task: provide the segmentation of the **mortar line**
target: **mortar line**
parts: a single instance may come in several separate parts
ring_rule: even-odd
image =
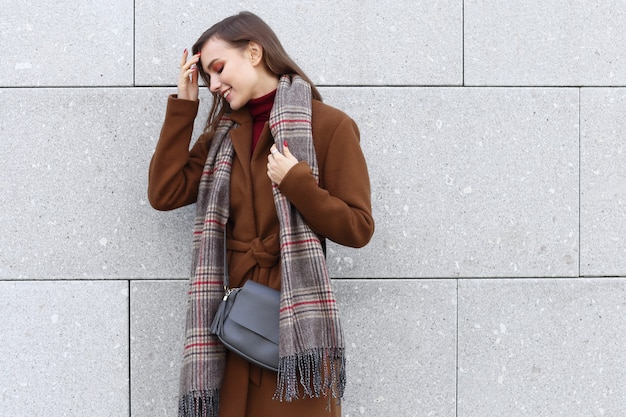
[[[465,0],[462,3],[462,26],[461,24],[462,32],[462,55],[461,59],[462,67],[462,86],[465,86]]]
[[[581,105],[581,87],[578,90],[578,137],[579,141],[578,156],[578,187],[579,191],[578,212],[578,274],[579,278],[582,274],[582,270],[581,268],[582,262],[582,255],[581,251],[582,247],[581,242],[582,235],[581,234],[582,225],[581,221],[582,195],[582,144]]]
[[[458,417],[459,390],[459,310],[460,306],[459,299],[459,278],[456,281],[456,333],[455,344],[456,348],[455,357],[455,416]]]
[[[127,315],[128,323],[128,416],[131,417],[132,415],[132,363],[131,326],[132,325],[131,318],[131,279],[127,280],[128,300],[128,311]]]
[[[531,275],[521,276],[464,276],[460,277],[440,276],[410,277],[396,276],[388,277],[331,277],[332,282],[369,281],[379,281],[384,280],[385,282],[404,281],[430,281],[475,280],[493,280],[540,281],[553,280],[557,281],[570,280],[574,280],[579,278],[592,279],[625,279],[626,275],[608,275],[581,274],[569,276],[535,276]],[[54,282],[58,283],[81,282],[112,282],[129,281],[129,278],[41,278],[34,279],[1,277],[0,283],[37,283]],[[131,281],[150,282],[185,282],[189,280],[188,276],[181,278],[132,278]]]
[[[323,88],[366,88],[370,89],[385,88],[395,89],[398,88],[411,88],[432,89],[439,88],[462,89],[483,89],[487,88],[494,89],[579,89],[583,88],[588,89],[604,89],[608,88],[617,89],[625,89],[626,85],[596,85],[592,86],[570,85],[514,85],[504,84],[500,85],[488,84],[481,85],[441,84],[405,84],[383,85],[353,84],[316,84],[316,87]],[[134,84],[104,85],[55,85],[33,86],[26,85],[20,86],[0,86],[0,90],[12,90],[23,89],[34,90],[57,89],[133,89],[176,88],[176,85],[168,85],[147,84],[141,85],[133,83]]]
[[[569,276],[535,276],[531,275],[521,276],[464,276],[460,277],[442,276],[406,277],[402,276],[382,277],[331,277],[332,281],[338,282],[363,281],[377,281],[384,280],[385,282],[402,281],[437,281],[457,280],[461,279],[466,280],[516,280],[520,281],[529,280],[568,280],[580,278],[593,279],[625,279],[626,275],[604,275],[580,274]],[[0,283],[32,283],[55,282],[60,283],[77,282],[112,282],[129,281],[129,278],[39,278],[35,279],[0,277]],[[131,281],[150,282],[185,282],[189,280],[188,276],[180,278],[132,278]]]
[[[455,347],[455,417],[459,417],[459,311],[460,307],[459,292],[459,284],[460,278],[456,278],[456,324]],[[462,3],[462,58],[462,87],[466,89],[465,76],[465,26],[466,22],[465,17],[465,0],[463,0]]]
[[[137,83],[136,82],[136,52],[137,48],[136,37],[136,0],[133,0],[133,86],[135,87]]]

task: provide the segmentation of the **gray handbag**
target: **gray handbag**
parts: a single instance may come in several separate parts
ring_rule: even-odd
[[[280,292],[259,283],[249,280],[240,288],[229,288],[229,282],[228,265],[226,255],[226,236],[224,242],[224,284],[225,294],[219,305],[211,326],[211,332],[218,337],[227,349],[241,356],[250,362],[269,370],[278,371],[279,353],[278,349],[279,337],[279,322]]]

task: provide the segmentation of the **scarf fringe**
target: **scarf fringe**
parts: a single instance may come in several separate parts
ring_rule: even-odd
[[[280,358],[279,362],[277,387],[273,400],[285,401],[289,402],[300,398],[300,386],[303,392],[302,398],[311,397],[311,398],[330,397],[340,400],[344,394],[346,383],[346,364],[344,348],[315,348],[300,354]],[[298,374],[301,378],[298,385]]]
[[[212,389],[214,390],[191,391],[180,398],[179,403],[179,417],[218,417],[219,413],[219,389]]]

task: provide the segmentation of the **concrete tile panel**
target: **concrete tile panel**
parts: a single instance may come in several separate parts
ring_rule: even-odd
[[[362,145],[369,164],[377,229],[373,240],[366,248],[357,250],[329,245],[329,267],[334,277],[408,277],[577,275],[578,271],[578,138],[577,91],[568,89],[513,89],[322,88],[328,102],[350,113],[362,129]],[[148,165],[161,127],[167,94],[173,89],[0,89],[2,101],[12,103],[0,127],[6,140],[0,142],[0,154],[6,162],[0,169],[0,183],[7,205],[0,215],[0,277],[7,278],[120,278],[183,278],[188,276],[193,206],[169,213],[158,213],[149,206],[146,195]]]
[[[626,305],[626,279],[604,279],[504,280],[463,280],[459,281],[458,394],[458,415],[463,417],[516,416],[537,416],[542,415],[572,417],[621,415],[626,407],[626,389],[622,381],[626,370],[623,347],[626,342],[626,323],[623,318]]]
[[[131,286],[131,373],[132,377],[131,392],[131,416],[136,417],[156,417],[177,416],[179,381],[184,335],[187,293],[187,281],[132,281]]]
[[[578,276],[578,174],[579,168],[578,91],[574,89],[532,89],[498,88],[463,89],[445,88],[335,88],[322,89],[326,102],[348,111],[360,126],[362,145],[369,164],[376,231],[370,245],[358,250],[330,245],[328,255],[331,271],[334,277],[417,277]]]
[[[13,86],[78,86],[133,85],[133,29],[133,0],[112,0],[105,2],[66,1],[43,0],[35,4],[17,0],[3,0],[0,18],[0,87]]]
[[[227,2],[206,2],[186,3],[184,7],[174,2],[139,0],[136,4],[136,76],[139,85],[173,85],[177,83],[179,61],[184,48],[190,48],[202,33],[215,23],[244,9],[259,15],[272,27],[288,52],[317,85],[405,85],[409,84],[432,85],[460,85],[462,81],[462,0],[429,1],[361,2],[356,0],[323,2],[301,1],[297,2],[241,1],[234,5]]]
[[[335,292],[340,306],[348,347],[348,384],[343,410],[344,415],[376,416],[386,413],[392,415],[435,415],[446,417],[454,417],[455,382],[456,282],[450,281],[334,281]],[[132,417],[151,416],[176,416],[178,377],[181,355],[186,298],[186,281],[165,282],[135,281],[131,286]]]
[[[68,278],[188,277],[190,261],[190,249],[193,206],[169,213],[160,213],[151,208],[147,200],[147,177],[149,162],[157,142],[170,89],[0,89],[0,102],[8,104],[0,121],[0,156],[4,162],[0,166],[0,190],[3,206],[0,212],[0,279]]]
[[[626,275],[626,180],[626,144],[624,140],[623,120],[626,113],[626,89],[581,89],[581,96],[581,275],[610,276]]]
[[[128,282],[0,282],[0,370],[0,409],[3,416],[123,416],[129,414],[128,305]]]
[[[584,0],[566,1],[543,1],[537,0],[520,2],[467,0],[464,9],[464,43],[465,47],[464,68],[465,85],[539,85],[543,86],[612,85],[626,85],[626,52],[623,47],[626,37],[622,29],[626,23],[626,2],[589,2]]]
[[[348,348],[348,383],[342,411],[345,416],[431,416],[455,417],[456,331],[456,282],[443,280],[395,281],[375,281],[347,280],[333,282],[341,310]]]

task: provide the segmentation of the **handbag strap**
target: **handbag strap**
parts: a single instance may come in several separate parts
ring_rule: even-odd
[[[227,258],[227,242],[226,229],[225,227],[224,234],[223,257],[224,269],[223,284],[225,293],[229,293],[230,290],[229,285],[229,272]]]

